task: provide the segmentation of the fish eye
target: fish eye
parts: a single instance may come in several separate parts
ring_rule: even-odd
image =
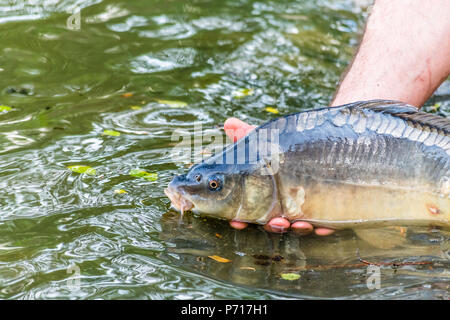
[[[210,190],[217,190],[220,186],[219,180],[217,179],[211,179],[209,182],[209,186]]]
[[[198,182],[200,182],[202,178],[201,174],[196,174],[194,177],[194,179]]]

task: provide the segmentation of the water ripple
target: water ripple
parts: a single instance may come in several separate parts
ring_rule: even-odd
[[[62,0],[11,0],[0,4],[2,47],[0,51],[0,104],[13,108],[0,114],[0,299],[275,299],[320,297],[365,298],[445,298],[448,265],[440,247],[445,234],[418,235],[414,244],[391,253],[398,257],[435,259],[434,271],[414,267],[397,269],[397,275],[387,274],[383,289],[369,293],[365,284],[366,270],[362,268],[331,270],[304,270],[308,264],[326,265],[354,261],[357,241],[350,232],[324,239],[269,235],[254,226],[240,233],[230,229],[228,223],[173,213],[163,191],[174,174],[185,172],[192,159],[172,160],[172,149],[178,141],[170,139],[178,129],[193,134],[196,123],[202,123],[201,132],[223,136],[219,125],[232,115],[257,125],[276,116],[265,111],[266,106],[277,108],[281,115],[327,104],[358,42],[358,32],[363,27],[367,6],[353,1],[216,1],[212,2],[156,1],[151,5],[140,0]],[[450,108],[449,80],[426,103],[426,110],[448,116]],[[67,17],[81,9],[81,30],[67,30]],[[387,254],[362,245],[358,247],[365,258],[381,259]],[[156,181],[150,181],[129,175],[131,169],[139,169],[156,174]],[[283,282],[279,273],[293,270],[302,274],[300,282]],[[84,165],[96,169],[96,175],[73,173],[67,166]],[[209,258],[213,254],[231,258],[231,264],[221,264]],[[73,268],[79,268],[79,289],[71,286]],[[250,95],[238,99],[236,91],[253,88]],[[116,130],[120,135],[104,135],[104,130]],[[163,100],[183,102],[169,105]]]

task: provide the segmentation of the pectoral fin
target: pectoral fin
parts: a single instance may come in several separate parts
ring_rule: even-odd
[[[299,187],[284,187],[282,191],[283,191],[283,213],[289,220],[293,220],[302,216],[302,206],[305,201],[305,192],[303,188],[298,186]]]

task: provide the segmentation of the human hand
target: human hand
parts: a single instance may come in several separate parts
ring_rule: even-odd
[[[295,232],[302,235],[308,234],[314,231],[315,234],[323,236],[332,234],[335,230],[326,228],[315,228],[310,223],[303,221],[297,221],[291,224],[290,221],[282,217],[274,217],[264,227],[265,230],[272,232],[281,233],[286,232],[290,227]],[[234,142],[244,137],[257,126],[251,125],[236,118],[228,118],[224,124],[224,129],[228,137]],[[244,222],[236,221],[230,221],[231,228],[232,227],[239,230],[246,228],[248,224]]]

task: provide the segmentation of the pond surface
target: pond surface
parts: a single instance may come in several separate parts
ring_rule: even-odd
[[[174,213],[163,191],[173,175],[185,172],[190,162],[172,162],[173,132],[180,129],[193,131],[195,122],[202,122],[202,130],[224,135],[220,128],[226,118],[233,116],[258,124],[281,115],[327,105],[357,45],[367,14],[368,1],[237,1],[47,0],[42,1],[0,0],[0,9],[0,159],[0,299],[229,299],[332,298],[406,298],[449,299],[449,235],[437,230],[408,230],[405,243],[390,250],[381,250],[358,239],[352,231],[339,232],[326,238],[269,234],[255,225],[243,231],[232,230],[225,222]],[[448,116],[450,108],[450,85],[448,80],[427,103],[426,110]],[[368,262],[383,263],[379,269],[369,268]],[[139,178],[135,170],[143,170],[152,174]],[[372,276],[378,274],[380,287],[373,288],[377,283]]]

